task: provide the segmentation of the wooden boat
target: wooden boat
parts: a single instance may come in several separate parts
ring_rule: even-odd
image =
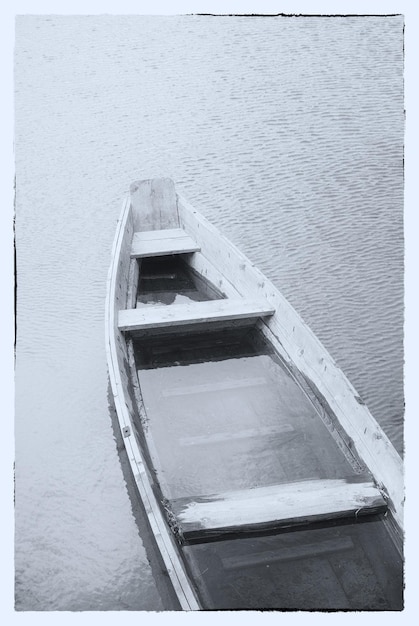
[[[181,609],[275,609],[398,610],[402,608],[402,576],[403,470],[400,456],[336,363],[279,291],[255,268],[251,262],[184,199],[177,194],[170,178],[134,182],[124,203],[115,238],[107,286],[106,341],[109,375],[120,427],[139,497]]]

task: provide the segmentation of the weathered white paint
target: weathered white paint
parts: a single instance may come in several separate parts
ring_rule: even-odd
[[[263,298],[275,308],[275,314],[264,320],[265,333],[274,346],[279,348],[289,361],[295,364],[296,368],[314,384],[325,399],[345,431],[352,440],[356,450],[388,497],[390,509],[398,526],[403,527],[404,481],[402,460],[390,441],[364,404],[360,403],[358,394],[317,338],[275,286],[226,238],[182,197],[178,195],[178,207],[180,226],[201,246],[201,253],[191,256],[190,263],[195,270],[205,275],[205,259],[210,260],[212,274],[224,275],[217,285],[228,296],[237,297],[237,293],[246,298]]]
[[[121,431],[128,425],[132,435],[123,438],[132,472],[151,527],[170,579],[183,610],[199,610],[201,607],[178,553],[176,542],[161,511],[152,487],[152,482],[139,446],[132,423],[132,418],[135,412],[129,391],[129,381],[126,373],[128,356],[124,338],[117,327],[117,310],[126,307],[128,269],[133,227],[133,218],[129,198],[126,199],[118,225],[112,251],[112,262],[108,273],[105,324],[106,351],[109,375],[117,414]]]
[[[209,259],[200,252],[197,252],[189,256],[188,263],[190,268],[198,275],[216,287],[222,294],[231,298],[236,298],[241,297],[241,293],[235,288],[233,284],[228,281],[225,275],[215,264],[216,260]]]
[[[179,228],[179,223],[177,207],[177,199],[173,181],[166,178],[137,181],[131,184],[130,189],[130,198],[133,211],[135,231],[145,231],[176,228]]]
[[[176,254],[184,254],[199,251],[200,249],[196,242],[181,229],[169,229],[165,230],[159,230],[139,232],[135,232],[132,240],[131,257],[136,258],[152,257]]]
[[[119,329],[123,331],[147,330],[165,327],[173,327],[197,324],[263,317],[274,313],[274,309],[264,300],[257,301],[242,298],[235,300],[229,299],[187,303],[183,304],[174,304],[169,306],[161,305],[132,309],[120,310],[118,320]]]
[[[315,480],[234,491],[186,500],[180,499],[172,502],[172,508],[185,538],[190,533],[206,535],[221,530],[231,529],[238,533],[242,527],[246,531],[252,526],[260,525],[284,527],[304,522],[348,516],[354,516],[360,512],[385,508],[386,504],[380,492],[372,482],[348,482],[342,478],[341,479]]]
[[[139,276],[139,263],[142,262],[135,259],[131,259],[129,268],[128,281],[128,286],[126,308],[135,308],[137,300],[137,295]]]

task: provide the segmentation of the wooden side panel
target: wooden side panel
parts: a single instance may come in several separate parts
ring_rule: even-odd
[[[132,211],[133,209],[135,231],[142,231],[157,230],[169,228],[178,228],[179,224],[176,195],[173,180],[162,177],[161,179],[153,179],[134,182],[130,188]]]
[[[109,331],[114,333],[116,363],[118,367],[118,375],[120,379],[121,385],[120,393],[124,395],[126,404],[130,415],[134,414],[134,408],[131,396],[128,392],[130,382],[128,375],[128,358],[126,342],[124,337],[118,328],[117,323],[119,311],[126,308],[129,289],[129,281],[133,274],[130,270],[131,260],[130,256],[131,242],[133,234],[133,218],[131,210],[127,210],[126,217],[123,228],[121,227],[119,242],[119,251],[118,258],[114,258],[115,267],[113,315],[112,322],[113,327]]]
[[[140,232],[136,232],[133,238],[131,252],[131,257],[137,258],[161,256],[176,254],[184,254],[199,251],[200,249],[196,242],[181,229],[168,229],[166,230],[160,230]],[[153,233],[157,233],[155,237],[149,236]]]
[[[139,266],[141,262],[135,259],[131,259],[129,271],[128,286],[126,308],[135,308],[137,300],[137,294],[139,279]]]
[[[242,299],[229,300],[217,300],[179,304],[174,304],[167,306],[144,307],[135,309],[122,310],[119,312],[118,323],[120,330],[127,331],[132,331],[165,327],[173,327],[221,321],[256,318],[262,316],[271,315],[274,311],[266,302]]]
[[[108,273],[105,324],[106,351],[109,375],[116,410],[120,427],[124,437],[124,442],[133,475],[159,550],[182,609],[187,610],[197,610],[201,608],[195,592],[190,582],[178,553],[178,548],[161,510],[152,487],[152,480],[135,434],[135,428],[131,418],[136,414],[135,397],[129,374],[130,370],[126,343],[117,326],[117,312],[126,306],[132,233],[134,229],[129,196],[126,200],[118,225],[112,252],[112,262]]]
[[[132,237],[134,232],[133,227],[132,211],[129,211],[127,217],[123,234],[120,243],[120,254],[117,263],[117,267],[115,281],[115,298],[114,302],[115,312],[121,309],[125,309],[127,305],[127,296],[129,289],[130,267],[131,260],[130,255]]]
[[[247,532],[253,528],[262,529],[287,527],[331,519],[354,516],[386,510],[386,504],[379,490],[370,482],[350,482],[343,479],[330,480],[313,480],[224,493],[187,499],[180,499],[172,501],[171,505],[185,539],[203,538],[225,533]]]
[[[205,259],[209,259],[217,271],[224,275],[223,285],[217,285],[227,296],[239,294],[244,297],[265,299],[277,312],[265,321],[269,337],[306,378],[318,389],[351,439],[358,453],[389,497],[389,506],[399,526],[403,526],[404,482],[402,460],[381,428],[361,400],[353,387],[320,342],[274,285],[230,242],[183,198],[179,197],[178,202],[180,225],[201,247],[201,253],[192,256],[190,263],[198,271],[205,271]]]
[[[232,298],[236,298],[241,296],[241,294],[226,278],[224,273],[217,267],[210,260],[200,252],[196,252],[188,258],[189,267],[190,266],[196,275],[200,276],[205,280],[209,282],[216,287],[219,292],[225,296]]]

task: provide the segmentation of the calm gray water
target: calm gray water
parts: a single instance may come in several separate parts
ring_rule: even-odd
[[[16,381],[16,607],[20,610],[164,610],[147,560],[146,547],[138,533],[116,449],[107,402],[107,374],[104,341],[105,285],[115,227],[125,191],[134,179],[171,176],[181,192],[243,250],[281,290],[325,344],[397,447],[403,449],[403,63],[402,18],[291,18],[88,16],[26,16],[16,19],[16,121],[15,125],[18,324]]]

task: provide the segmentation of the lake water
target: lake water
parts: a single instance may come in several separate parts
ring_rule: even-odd
[[[400,452],[403,448],[403,39],[402,17],[300,18],[93,16],[26,16],[17,18],[16,40],[15,105],[17,292],[16,431],[16,609],[25,610],[160,610],[169,608],[159,593],[147,559],[151,548],[139,534],[117,452],[107,400],[108,384],[104,343],[104,309],[107,272],[114,233],[124,194],[133,180],[165,175],[173,178],[179,191],[251,258],[291,302],[335,358]]]

